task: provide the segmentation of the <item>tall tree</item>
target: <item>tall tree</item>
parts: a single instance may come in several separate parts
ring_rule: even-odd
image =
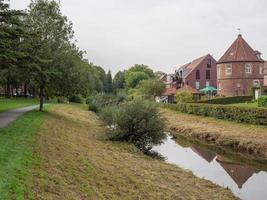
[[[118,89],[124,89],[125,87],[125,71],[121,72],[123,71],[119,71],[114,77],[113,82],[113,87],[116,92]]]
[[[112,93],[113,92],[113,88],[112,79],[111,71],[109,69],[107,76],[107,93]]]
[[[21,47],[22,42],[25,37],[26,33],[24,24],[22,20],[23,16],[26,14],[19,10],[13,10],[9,8],[9,4],[6,3],[2,0],[0,0],[0,73],[0,78],[6,85],[6,93],[9,97],[11,88],[10,87],[11,83],[16,84],[21,77],[18,72],[19,70],[18,68],[19,60],[25,58],[25,53]]]
[[[58,78],[65,79],[57,75],[61,73],[60,68],[64,62],[65,55],[67,55],[69,51],[73,50],[73,46],[71,43],[74,33],[72,29],[72,23],[67,20],[67,17],[63,16],[61,12],[59,3],[53,0],[33,0],[30,4],[29,9],[29,13],[26,19],[26,23],[29,24],[31,37],[27,41],[29,45],[29,49],[31,57],[32,62],[30,66],[30,71],[36,85],[39,89],[40,103],[40,111],[44,110],[43,109],[43,105],[44,101],[45,91],[53,87],[53,79]]]

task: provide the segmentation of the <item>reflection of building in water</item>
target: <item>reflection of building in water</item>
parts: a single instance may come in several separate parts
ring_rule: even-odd
[[[208,162],[211,162],[216,156],[216,154],[210,151],[200,148],[196,146],[192,146],[191,149],[197,154]]]
[[[255,171],[251,167],[243,165],[241,165],[232,161],[227,160],[221,156],[217,156],[216,160],[218,161],[218,162],[224,169],[235,182],[238,186],[240,188],[242,188],[243,184],[252,176]]]

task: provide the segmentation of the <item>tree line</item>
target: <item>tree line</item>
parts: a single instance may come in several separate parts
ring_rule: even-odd
[[[118,72],[113,79],[110,70],[107,74],[104,69],[91,63],[83,57],[85,52],[81,51],[77,46],[74,36],[73,24],[62,13],[60,9],[60,3],[54,0],[32,0],[26,11],[11,9],[8,3],[4,0],[0,0],[0,86],[4,87],[6,92],[7,98],[11,96],[11,87],[24,85],[30,86],[38,91],[40,99],[40,110],[43,110],[43,105],[45,97],[64,96],[68,97],[72,95],[79,94],[86,97],[93,93],[117,93],[121,91],[133,93],[137,91],[144,93],[150,92],[151,94],[155,95],[162,91],[164,86],[158,82],[154,73],[148,66],[142,65],[136,65],[127,70]],[[143,83],[143,89],[139,88]]]

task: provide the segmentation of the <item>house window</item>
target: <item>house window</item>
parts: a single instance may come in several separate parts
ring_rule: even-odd
[[[232,73],[232,64],[226,64],[225,67],[225,74],[227,75],[231,75]]]
[[[259,74],[263,74],[263,65],[261,63],[259,66]]]
[[[211,60],[210,57],[207,61],[207,68],[211,68]]]
[[[196,89],[199,90],[200,89],[200,85],[199,81],[196,81]]]
[[[255,87],[260,85],[260,81],[258,80],[253,80],[253,86]]]
[[[251,74],[252,72],[252,64],[250,63],[246,63],[245,66],[245,73],[247,74]]]
[[[210,70],[206,70],[206,80],[210,80]]]
[[[206,87],[209,87],[210,86],[210,82],[208,81],[206,81]]]
[[[196,73],[196,80],[200,80],[200,70],[197,70]]]
[[[220,66],[218,64],[217,69],[217,76],[220,76]]]
[[[221,91],[222,89],[221,84],[222,83],[218,82],[218,90]]]

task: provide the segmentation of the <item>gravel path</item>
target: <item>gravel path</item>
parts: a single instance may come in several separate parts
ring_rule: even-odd
[[[33,110],[39,107],[39,105],[32,105],[34,106],[30,106],[18,109],[12,110],[2,113],[0,113],[0,128],[3,128],[7,126],[12,122],[16,120],[17,118],[25,113]]]

